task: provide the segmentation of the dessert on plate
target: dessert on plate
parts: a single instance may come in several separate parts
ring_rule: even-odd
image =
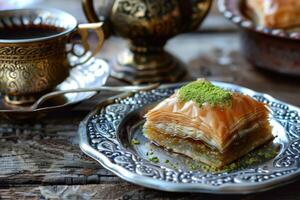
[[[300,25],[300,0],[246,0],[246,6],[250,12],[247,12],[254,21],[259,25],[269,28],[292,28]]]
[[[206,80],[197,80],[182,87],[171,96],[158,104],[145,115],[146,121],[144,128],[144,133],[147,138],[158,145],[177,153],[185,155],[193,159],[215,167],[222,167],[230,163],[243,156],[257,147],[273,139],[272,133],[268,118],[268,110],[264,103],[259,102],[247,95],[228,91],[214,85],[210,82]]]

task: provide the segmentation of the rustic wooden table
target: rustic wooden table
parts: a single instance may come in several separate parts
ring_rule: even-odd
[[[184,193],[168,193],[149,189],[125,182],[104,168],[98,163],[81,152],[78,145],[77,127],[80,120],[102,100],[110,94],[103,94],[87,101],[64,113],[54,113],[45,118],[30,124],[17,124],[1,120],[0,126],[0,199],[215,199],[242,199],[246,200],[271,199],[275,200],[300,199],[300,181],[266,192],[248,195],[219,195]],[[300,79],[279,76],[268,72],[263,72],[252,67],[242,58],[239,52],[239,39],[235,28],[218,14],[214,8],[200,30],[194,33],[181,35],[169,41],[166,48],[185,62],[193,78],[200,77],[207,77],[217,80],[232,82],[259,91],[268,93],[282,100],[300,107]],[[85,21],[79,0],[66,1],[58,0],[40,0],[37,4],[48,7],[55,7],[66,10],[77,17],[81,23]],[[125,48],[126,43],[119,38],[111,37],[106,42],[101,53],[97,56],[110,59],[118,52]],[[123,84],[110,78],[107,85],[118,85]]]

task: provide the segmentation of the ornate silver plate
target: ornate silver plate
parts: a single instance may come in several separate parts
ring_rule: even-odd
[[[104,85],[109,77],[110,71],[110,67],[108,63],[104,60],[94,57],[90,57],[91,52],[87,52],[84,56],[79,57],[71,54],[68,57],[68,61],[73,67],[70,72],[69,76],[61,83],[56,87],[56,90],[64,90],[82,88],[90,88]],[[62,95],[52,99],[49,105],[43,106],[39,108],[32,111],[28,111],[27,109],[22,109],[22,107],[15,108],[6,106],[0,94],[0,116],[10,119],[15,120],[20,120],[33,118],[37,118],[43,116],[49,112],[53,111],[57,111],[78,103],[91,97],[97,93],[95,92],[85,92],[83,93],[70,93]],[[79,45],[75,47],[74,51],[80,55],[84,49]]]
[[[200,170],[189,170],[182,156],[173,154],[152,144],[143,136],[141,128],[144,122],[143,116],[147,110],[157,102],[171,95],[180,85],[166,85],[151,91],[132,94],[124,94],[121,96],[110,99],[102,103],[81,122],[79,130],[80,142],[81,149],[88,155],[96,160],[106,168],[127,181],[147,187],[168,191],[193,192],[220,193],[250,193],[267,190],[292,181],[300,174],[300,109],[277,100],[266,94],[258,93],[252,90],[232,84],[217,82],[213,83],[224,88],[250,95],[259,101],[264,102],[271,108],[270,121],[273,127],[273,134],[277,136],[273,142],[279,145],[280,149],[276,157],[265,162],[250,166],[244,169],[236,170],[231,172],[207,173]],[[149,151],[159,158],[159,162],[155,163],[149,161]],[[132,144],[132,138],[138,139],[141,144]],[[168,163],[176,163],[176,165],[171,165]],[[167,163],[163,161],[170,161]]]

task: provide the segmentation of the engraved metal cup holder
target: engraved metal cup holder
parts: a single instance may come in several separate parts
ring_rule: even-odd
[[[87,52],[89,55],[86,60],[88,60],[100,50],[103,44],[104,36],[102,29],[102,23],[78,24],[75,18],[71,15],[62,11],[54,9],[21,9],[15,10],[0,11],[0,30],[10,30],[11,36],[7,37],[0,37],[0,93],[4,95],[5,102],[9,105],[20,105],[32,103],[42,94],[52,90],[56,86],[68,77],[71,67],[83,63],[82,59],[78,59],[81,63],[74,63],[70,64],[68,60],[68,54],[72,54],[78,57],[86,57]],[[47,35],[36,35],[35,31],[32,37],[27,36],[19,37],[14,37],[14,30],[18,36],[17,30],[25,32],[29,30],[40,31],[50,31],[50,28],[57,30]],[[88,38],[89,30],[95,31],[98,37],[97,45],[93,51],[88,44]],[[79,43],[84,47],[84,51],[80,55],[73,51],[75,44],[79,44],[74,39],[74,35],[80,35],[81,39]],[[67,45],[71,46],[71,50],[67,50]]]

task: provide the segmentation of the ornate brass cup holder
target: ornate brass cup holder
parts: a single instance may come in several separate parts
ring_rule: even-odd
[[[171,38],[181,33],[196,30],[209,10],[212,0],[159,0],[155,1],[143,0],[97,0],[100,2],[99,15],[94,8],[93,0],[82,0],[83,8],[87,18],[91,22],[104,22],[104,27],[105,35],[107,36],[113,33],[129,40],[129,49],[122,53],[116,56],[112,63],[112,76],[134,84],[153,82],[176,82],[183,78],[186,73],[184,65],[177,59],[169,53],[164,50],[165,43]]]
[[[101,49],[104,39],[104,35],[102,29],[102,23],[78,24],[76,19],[71,15],[63,11],[54,9],[42,9],[21,9],[0,11],[0,92],[4,97],[2,100],[14,107],[18,105],[23,105],[32,103],[40,96],[54,89],[57,85],[65,80],[69,75],[71,68],[85,63]],[[89,30],[94,31],[97,35],[98,39],[97,46],[92,51],[87,40]],[[70,63],[66,57],[71,54],[77,57],[85,58],[85,60],[77,59],[78,63]],[[79,57],[74,50],[76,45],[80,43],[83,50]],[[80,35],[80,41],[75,40],[75,35]],[[89,57],[85,56],[89,53]],[[69,50],[66,48],[70,46]]]
[[[62,81],[59,85],[57,85],[54,91],[61,91],[73,89],[84,88],[88,88],[99,87],[105,84],[108,77],[110,73],[110,67],[106,61],[101,59],[96,58],[92,56],[92,52],[89,51],[83,56],[81,58],[69,53],[67,61],[70,65],[77,65],[71,69],[69,74],[67,78]],[[0,117],[8,119],[12,121],[17,121],[30,120],[37,119],[43,117],[48,114],[55,111],[62,111],[84,100],[88,99],[96,94],[96,92],[85,92],[83,93],[70,93],[61,95],[51,99],[51,101],[48,101],[40,107],[36,109],[32,110],[27,109],[21,105],[17,105],[7,104],[5,100],[4,101],[4,96],[0,94]],[[79,53],[84,51],[83,46],[75,46],[74,50]]]

